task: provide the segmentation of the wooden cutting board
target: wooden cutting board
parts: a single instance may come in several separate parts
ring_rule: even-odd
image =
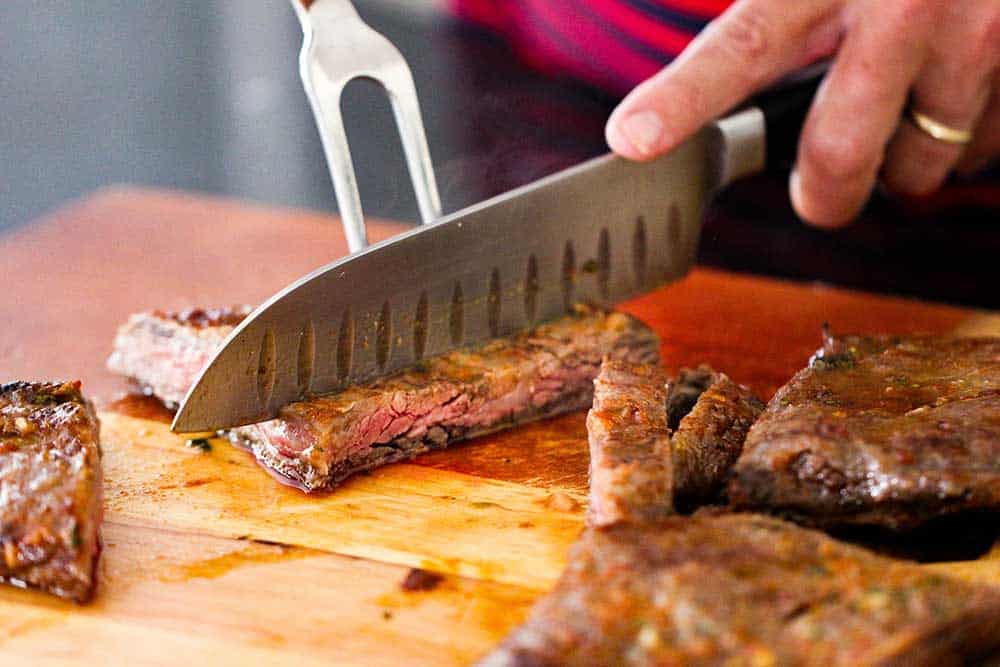
[[[6,378],[83,377],[86,391],[101,401],[106,507],[100,591],[94,603],[83,608],[34,592],[0,587],[0,664],[278,664],[450,665],[470,663],[497,643],[559,575],[567,548],[581,529],[586,497],[588,460],[583,412],[485,438],[353,479],[333,493],[310,497],[276,483],[246,454],[215,438],[206,453],[170,433],[163,412],[145,401],[108,402],[122,386],[101,368],[115,326],[134,309],[258,301],[288,280],[345,251],[335,222],[315,214],[263,209],[223,201],[149,191],[115,189],[0,238],[0,281],[13,288],[0,295],[0,353]],[[624,306],[659,332],[668,368],[707,362],[768,397],[818,346],[820,325],[827,320],[837,331],[1000,333],[998,314],[699,269],[684,280]],[[972,579],[1000,584],[1000,551],[974,562],[930,565]],[[399,586],[412,566],[446,575],[434,590],[406,593]],[[374,224],[375,236],[389,235],[399,226]]]

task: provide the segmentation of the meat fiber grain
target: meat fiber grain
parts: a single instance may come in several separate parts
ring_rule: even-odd
[[[308,491],[331,488],[353,474],[445,446],[453,442],[512,427],[525,422],[591,406],[594,380],[603,357],[657,364],[659,343],[652,330],[628,315],[579,306],[573,314],[508,338],[497,339],[477,348],[460,350],[429,360],[405,372],[329,395],[312,397],[284,407],[276,419],[232,430],[230,439],[253,452],[258,461],[291,484]],[[213,353],[244,315],[245,311],[195,311],[180,314],[156,313],[134,315],[119,331],[108,367],[130,377],[166,403],[179,403]]]
[[[497,339],[478,349],[453,351],[406,372],[329,395],[290,404],[274,420],[233,430],[233,441],[250,449],[261,463],[308,491],[333,487],[351,475],[476,436],[516,426],[526,422],[588,407],[592,401],[594,380],[604,356],[655,365],[658,358],[658,339],[642,322],[624,314],[582,309],[576,314],[509,338]]]

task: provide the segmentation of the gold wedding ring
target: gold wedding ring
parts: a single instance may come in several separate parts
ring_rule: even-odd
[[[934,139],[946,143],[958,145],[964,145],[969,143],[973,137],[972,131],[953,128],[915,110],[910,107],[909,116],[916,127]]]

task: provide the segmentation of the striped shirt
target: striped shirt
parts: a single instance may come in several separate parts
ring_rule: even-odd
[[[733,0],[449,0],[457,15],[504,35],[521,58],[534,67],[552,74],[570,75],[617,94],[622,94],[653,74],[678,54],[709,21],[728,7]]]

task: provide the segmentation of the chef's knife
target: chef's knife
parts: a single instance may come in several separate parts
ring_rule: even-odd
[[[305,32],[300,64],[305,87],[319,124],[349,245],[354,254],[304,277],[269,300],[238,327],[200,377],[179,410],[172,428],[184,431],[223,428],[267,419],[289,401],[389,374],[456,347],[477,344],[564,314],[577,301],[610,304],[684,275],[694,260],[703,205],[712,192],[738,177],[759,170],[774,147],[795,145],[783,132],[796,132],[811,92],[788,94],[710,125],[671,154],[649,165],[631,164],[608,155],[436,221],[440,208],[412,77],[403,57],[390,42],[363,23],[349,0],[291,0]],[[342,91],[349,81],[361,77],[381,83],[392,103],[424,221],[432,224],[366,250],[364,224],[340,109]]]
[[[576,302],[613,304],[682,277],[695,261],[703,210],[712,195],[732,181],[789,160],[819,76],[815,75],[758,100],[756,105],[710,124],[669,154],[645,165],[606,155],[457,212],[322,267],[276,293],[236,328],[190,390],[171,428],[188,433],[232,427],[272,418],[289,402],[391,374],[457,347],[475,345],[566,314]]]

